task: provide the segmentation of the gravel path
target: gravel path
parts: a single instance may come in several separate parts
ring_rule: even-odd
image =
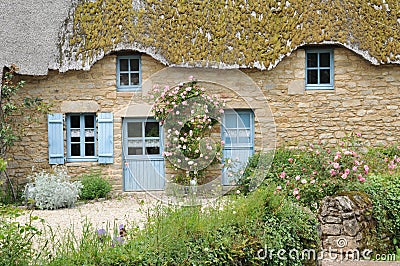
[[[121,224],[125,225],[128,230],[131,227],[137,227],[142,228],[150,209],[158,204],[162,204],[158,200],[146,194],[136,194],[134,195],[127,195],[116,199],[80,204],[74,208],[53,210],[28,210],[21,216],[16,219],[20,223],[29,223],[29,215],[41,217],[44,221],[37,220],[33,221],[32,225],[44,231],[47,236],[50,232],[49,226],[53,232],[53,242],[60,240],[70,232],[72,232],[78,240],[82,234],[84,226],[90,223],[95,231],[102,228],[107,230],[112,234],[113,228],[117,227]]]

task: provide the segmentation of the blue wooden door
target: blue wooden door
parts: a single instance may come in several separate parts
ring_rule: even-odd
[[[162,131],[158,122],[152,119],[124,119],[123,124],[123,157],[124,191],[131,191],[158,190],[163,190],[165,186],[164,169],[164,160],[162,156]]]
[[[236,179],[240,173],[245,167],[249,158],[254,152],[254,115],[252,110],[225,110],[222,129],[222,138],[225,143],[223,152],[225,165],[226,163],[231,162],[229,168],[223,168],[222,185],[234,185]]]

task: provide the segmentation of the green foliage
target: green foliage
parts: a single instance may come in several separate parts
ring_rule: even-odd
[[[311,144],[307,147],[293,148],[280,148],[276,150],[273,162],[265,182],[267,185],[271,182],[278,184],[276,188],[278,193],[282,193],[297,200],[300,203],[315,210],[318,208],[318,203],[323,197],[333,195],[339,192],[351,190],[355,189],[367,179],[370,172],[369,163],[365,154],[365,147],[362,142],[361,135],[357,134],[349,137],[340,142],[336,147],[332,147],[323,143]]]
[[[95,173],[93,173],[82,175],[79,179],[83,186],[80,193],[80,198],[84,200],[89,200],[101,198],[105,198],[107,195],[111,190],[111,185],[106,179],[102,178],[99,172]]]
[[[274,153],[256,153],[249,158],[245,169],[236,174],[237,176],[237,181],[236,183],[240,192],[245,195],[251,192],[255,189],[262,183],[264,178],[265,178],[265,174],[269,169],[272,163],[274,157]]]
[[[151,213],[144,229],[139,231],[135,228],[128,230],[125,244],[111,247],[107,240],[91,237],[92,241],[99,241],[104,244],[100,247],[93,243],[90,248],[83,250],[73,250],[69,251],[64,248],[63,255],[51,260],[50,265],[192,265],[277,265],[278,258],[265,260],[257,256],[259,250],[265,247],[277,249],[282,248],[286,250],[312,248],[317,248],[318,238],[316,230],[316,219],[308,212],[288,201],[280,195],[274,195],[273,190],[263,188],[251,193],[246,198],[234,196],[236,200],[207,208],[193,207],[165,207],[157,206]],[[279,261],[280,265],[302,265],[302,260],[290,260],[284,261]],[[95,229],[92,234],[96,234]]]
[[[23,117],[27,121],[31,122],[32,118],[37,116],[39,114],[43,114],[49,112],[49,105],[45,104],[40,98],[33,98],[25,97],[22,101],[15,98],[15,96],[20,89],[25,85],[25,81],[14,82],[14,78],[15,72],[19,69],[14,65],[12,65],[9,70],[4,75],[1,87],[0,104],[0,156],[4,156],[8,148],[14,145],[15,142],[19,140],[23,133],[23,129],[22,124],[24,121],[17,120],[16,117]]]
[[[55,168],[53,173],[42,171],[32,175],[27,178],[31,181],[26,185],[24,196],[26,200],[33,200],[36,206],[40,209],[55,209],[72,206],[77,202],[82,185],[80,181],[70,182],[70,178],[64,168]]]
[[[29,224],[23,224],[15,221],[14,219],[21,215],[22,211],[16,208],[0,205],[0,265],[27,265],[35,261],[35,254],[32,248],[32,238],[42,233],[39,230],[31,225],[31,222],[39,218],[35,216],[30,216]]]
[[[373,203],[373,217],[377,223],[377,234],[383,242],[379,244],[379,248],[383,251],[395,251],[400,248],[399,239],[400,241],[400,175],[379,174],[381,175],[372,175],[364,185],[362,188],[370,197]],[[391,241],[384,241],[386,237],[389,237]]]
[[[34,122],[42,114],[46,114],[49,110],[50,106],[42,101],[42,99],[25,97],[22,101],[16,97],[17,92],[25,85],[24,81],[13,82],[15,73],[18,69],[15,65],[11,65],[10,69],[5,72],[1,85],[0,92],[0,158],[2,158],[0,162],[0,178],[4,175],[1,173],[6,171],[5,164],[6,154],[9,148],[14,145],[16,141],[20,140],[24,133],[24,129],[26,128],[26,124]],[[7,178],[7,189],[9,189],[12,201],[18,201],[13,184],[13,180],[9,178],[6,174],[4,174]],[[0,179],[0,185],[3,183]]]

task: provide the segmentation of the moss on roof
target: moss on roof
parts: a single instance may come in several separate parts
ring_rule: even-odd
[[[70,29],[64,32],[64,49],[61,59],[81,60],[84,65],[92,64],[98,56],[126,47],[136,47],[140,50],[149,49],[164,59],[167,64],[185,65],[214,64],[226,66],[270,68],[276,65],[283,57],[302,45],[329,43],[342,44],[356,51],[375,64],[400,63],[400,4],[398,0],[290,0],[286,1],[264,0],[150,0],[140,1],[140,5],[133,5],[132,0],[86,0],[78,2],[72,13]]]

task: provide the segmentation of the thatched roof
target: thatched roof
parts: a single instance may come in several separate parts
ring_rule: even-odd
[[[46,74],[48,69],[56,69],[63,71],[74,69],[89,69],[97,60],[114,51],[130,49],[149,54],[167,65],[206,66],[225,68],[249,68],[270,69],[277,65],[282,59],[300,46],[312,44],[336,44],[344,46],[356,52],[374,64],[400,64],[400,5],[398,0],[289,0],[285,1],[265,0],[98,0],[76,1],[72,0],[19,0],[0,4],[0,66],[17,64],[23,74],[41,75]]]

